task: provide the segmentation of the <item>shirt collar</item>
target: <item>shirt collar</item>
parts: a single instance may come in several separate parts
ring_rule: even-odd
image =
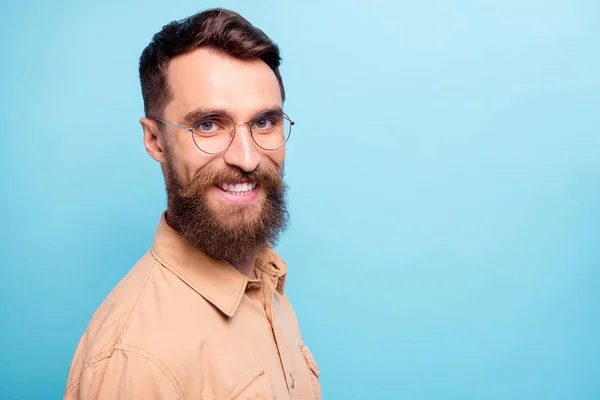
[[[169,226],[163,212],[157,229],[151,251],[154,257],[165,267],[176,275],[191,288],[229,317],[234,315],[246,290],[249,278],[238,271],[228,262],[210,257],[187,241],[176,231]],[[287,267],[283,261],[272,248],[268,248],[265,252],[257,257],[255,267],[277,279],[276,290],[283,295],[287,271]]]
[[[280,294],[284,294],[284,290],[287,273],[287,266],[280,256],[273,249],[269,247],[265,252],[258,256],[255,263],[255,267],[277,279],[276,289]]]

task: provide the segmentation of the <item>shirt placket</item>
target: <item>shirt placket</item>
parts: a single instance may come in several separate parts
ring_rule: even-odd
[[[295,380],[295,372],[289,357],[285,340],[285,336],[280,327],[276,318],[277,314],[273,312],[273,303],[277,278],[269,277],[264,277],[269,280],[269,284],[264,286],[265,294],[265,312],[268,319],[278,353],[282,370],[291,399],[300,399]]]

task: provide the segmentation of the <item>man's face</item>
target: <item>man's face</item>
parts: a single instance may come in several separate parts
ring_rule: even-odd
[[[209,255],[232,262],[246,260],[268,243],[273,244],[286,225],[285,187],[282,181],[285,147],[272,151],[266,151],[257,146],[251,137],[248,125],[237,125],[235,135],[230,145],[224,152],[214,155],[204,153],[197,148],[190,133],[167,126],[157,126],[158,122],[143,119],[146,146],[150,154],[162,164],[168,195],[168,221],[187,239]],[[239,60],[207,48],[200,48],[173,59],[169,64],[167,78],[172,98],[163,111],[162,119],[183,126],[192,126],[198,110],[224,112],[237,122],[250,121],[261,112],[282,107],[281,95],[278,81],[271,69],[261,60]],[[163,130],[149,139],[147,130]],[[242,193],[236,185],[242,185]]]

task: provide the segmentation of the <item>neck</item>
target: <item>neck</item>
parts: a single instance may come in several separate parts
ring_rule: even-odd
[[[251,279],[255,279],[256,278],[255,269],[254,270],[255,265],[256,257],[250,259],[242,261],[234,262],[229,263],[234,266],[239,272],[245,275],[249,278]]]

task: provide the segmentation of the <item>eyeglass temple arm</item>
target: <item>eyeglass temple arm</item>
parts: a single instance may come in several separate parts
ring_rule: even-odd
[[[155,117],[149,117],[152,119],[160,122],[178,129],[188,131],[190,131],[194,129],[190,127],[185,127],[175,124],[169,122]]]

